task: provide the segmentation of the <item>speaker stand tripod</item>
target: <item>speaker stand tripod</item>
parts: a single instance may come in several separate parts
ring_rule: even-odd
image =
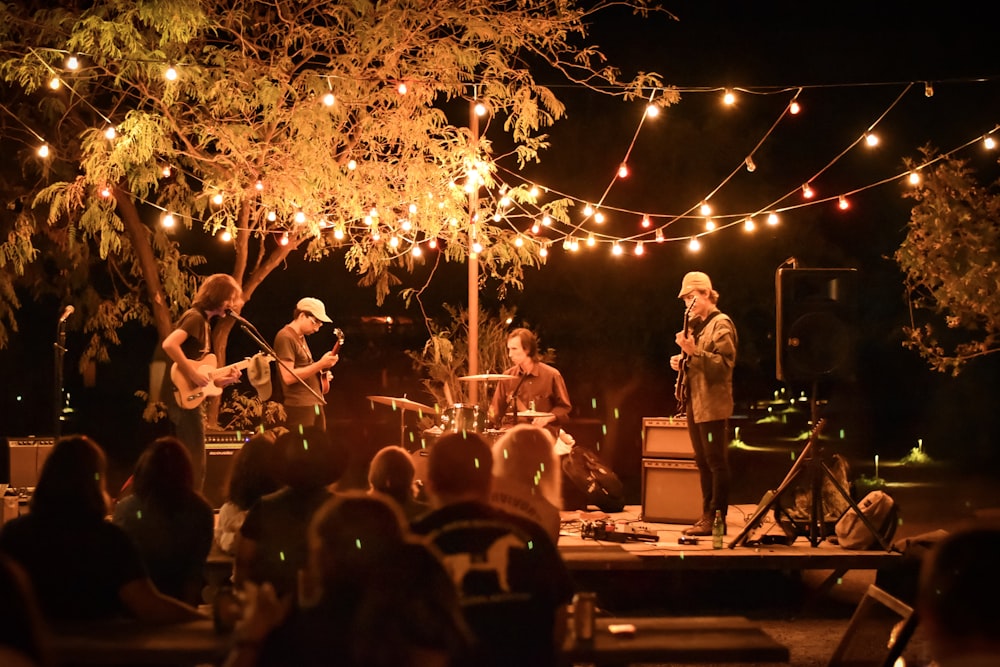
[[[821,456],[813,451],[820,432],[825,424],[825,419],[819,419],[815,424],[805,447],[779,486],[764,496],[763,500],[742,530],[727,546],[731,549],[745,544],[749,533],[758,527],[763,518],[773,509],[787,489],[795,482],[799,475],[808,472],[812,495],[811,509],[809,519],[809,541],[812,547],[817,547],[822,539],[822,482],[825,477],[857,514],[859,518],[882,548],[886,551],[891,551],[891,547],[860,508],[823,460]],[[815,399],[813,412],[815,416]]]

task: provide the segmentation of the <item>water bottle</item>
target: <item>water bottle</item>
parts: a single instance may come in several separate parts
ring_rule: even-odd
[[[725,530],[725,524],[723,520],[721,510],[716,510],[712,528],[712,539],[713,549],[723,549],[723,538]]]

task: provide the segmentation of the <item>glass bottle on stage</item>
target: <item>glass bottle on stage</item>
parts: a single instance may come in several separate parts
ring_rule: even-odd
[[[716,510],[712,528],[712,540],[714,549],[723,549],[723,538],[725,531],[725,524],[722,515],[721,510]]]

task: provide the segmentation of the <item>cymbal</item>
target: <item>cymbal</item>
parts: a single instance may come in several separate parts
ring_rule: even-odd
[[[513,376],[502,374],[488,374],[482,374],[463,376],[458,379],[466,381],[495,381],[512,378]]]
[[[399,398],[386,396],[367,396],[366,398],[372,402],[390,406],[394,409],[407,410],[415,410],[430,413],[435,413],[434,408],[411,400],[404,397]]]
[[[525,411],[519,411],[517,414],[518,417],[528,417],[532,418],[539,417],[549,417],[554,416],[554,413],[548,412],[543,412],[531,410],[527,410]]]

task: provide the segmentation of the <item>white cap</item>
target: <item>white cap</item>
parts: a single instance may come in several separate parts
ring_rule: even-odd
[[[708,275],[702,272],[693,271],[686,274],[683,279],[681,288],[678,294],[678,298],[683,298],[693,291],[698,290],[710,293],[713,291],[711,281]]]
[[[303,311],[312,315],[323,322],[329,323],[333,321],[327,315],[323,302],[318,299],[311,297],[306,297],[299,300],[296,306],[297,310]]]

